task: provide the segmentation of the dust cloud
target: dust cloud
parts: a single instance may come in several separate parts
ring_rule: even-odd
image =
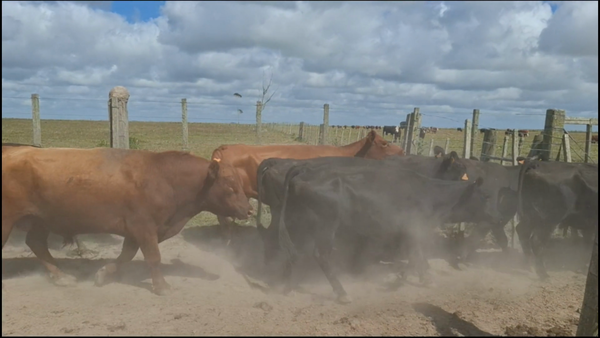
[[[406,280],[397,278],[398,265],[380,263],[388,258],[381,254],[381,244],[375,244],[365,252],[358,268],[344,239],[336,241],[333,257],[342,284],[354,301],[349,305],[337,304],[331,287],[308,249],[294,268],[293,279],[298,287],[288,295],[281,294],[280,272],[275,266],[265,266],[262,240],[253,226],[235,226],[229,246],[221,236],[217,225],[185,228],[179,235],[160,244],[163,272],[173,291],[163,298],[152,294],[150,276],[140,251],[122,271],[119,280],[102,287],[94,287],[93,282],[96,271],[120,253],[122,238],[108,235],[80,236],[89,251],[82,257],[71,257],[74,246],[62,248],[62,237],[50,236],[50,250],[64,272],[77,278],[78,286],[65,288],[52,285],[45,277],[44,268],[25,245],[23,232],[15,230],[3,250],[2,335],[460,335],[575,335],[586,276],[584,253],[576,249],[582,247],[569,239],[553,239],[549,247],[546,260],[551,279],[542,283],[533,272],[523,267],[521,253],[516,250],[505,255],[491,243],[475,253],[467,263],[454,268],[444,259],[452,248],[449,238],[433,231],[427,249],[433,285],[421,286],[417,277],[410,274]]]

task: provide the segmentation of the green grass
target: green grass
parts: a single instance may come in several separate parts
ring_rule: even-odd
[[[82,148],[109,147],[109,121],[41,120],[42,147],[69,147]],[[256,144],[255,125],[188,123],[189,149],[191,153],[209,159],[213,150],[223,144]],[[183,142],[181,123],[151,122],[133,122],[129,122],[130,143],[131,149],[143,149],[155,151],[182,150]],[[2,141],[28,144],[32,143],[32,121],[28,119],[12,119],[2,118]],[[283,125],[263,124],[261,136],[262,144],[301,144],[297,141],[299,125]],[[464,134],[453,129],[439,129],[436,134],[427,133],[420,145],[421,153],[428,156],[431,140],[434,139],[434,145],[445,146],[446,139],[449,139],[449,151],[454,150],[462,156]],[[329,143],[337,145],[344,144],[352,143],[359,139],[358,130],[329,128]],[[572,158],[574,162],[582,162],[585,136],[584,132],[572,132]],[[187,225],[197,225],[216,224],[216,217],[212,214],[205,212],[192,219]],[[318,126],[307,126],[305,128],[305,138],[310,144],[315,144]],[[501,157],[504,133],[498,130],[496,149],[496,156]],[[520,154],[528,154],[535,132],[531,132],[530,136],[525,141]],[[479,158],[483,135],[479,133],[473,154]],[[598,154],[597,144],[592,146],[592,160],[597,164]],[[266,212],[264,223],[268,225],[269,212]],[[510,141],[507,156],[512,156]],[[385,138],[391,141],[391,135]],[[254,224],[253,220],[247,224]]]

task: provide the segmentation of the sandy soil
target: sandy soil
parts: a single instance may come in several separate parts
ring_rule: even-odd
[[[546,282],[539,281],[533,272],[517,268],[520,254],[516,252],[507,258],[496,250],[479,251],[469,266],[462,266],[460,271],[450,267],[446,261],[435,258],[430,260],[435,285],[428,287],[421,287],[412,275],[405,284],[392,283],[390,265],[372,265],[363,275],[342,274],[341,281],[354,301],[347,305],[337,305],[331,288],[311,257],[301,262],[293,274],[301,287],[288,295],[282,295],[277,288],[267,288],[263,278],[271,273],[262,264],[261,244],[253,227],[239,227],[230,246],[226,248],[212,227],[192,227],[160,245],[164,275],[174,290],[169,296],[155,296],[150,290],[149,272],[144,264],[141,252],[125,268],[119,281],[102,287],[94,287],[93,282],[94,273],[109,260],[117,257],[122,239],[110,236],[82,237],[86,245],[98,253],[83,258],[67,257],[70,248],[61,248],[61,238],[51,238],[51,251],[64,271],[77,277],[78,286],[65,288],[51,285],[46,278],[43,267],[24,244],[23,232],[15,231],[2,252],[3,291],[2,296],[2,335],[341,335],[574,335],[578,321],[586,276],[583,272],[590,256],[572,255],[579,258],[568,259],[564,252],[576,250],[571,247],[561,247],[549,253],[548,266],[551,279]],[[568,267],[579,268],[579,272],[571,271]]]

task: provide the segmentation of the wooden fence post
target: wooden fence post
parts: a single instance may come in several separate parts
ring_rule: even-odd
[[[471,148],[470,146],[471,153],[467,155],[469,155],[469,157],[475,153],[475,147],[477,143],[479,132],[478,133],[479,125],[479,119],[480,113],[479,109],[474,109],[473,112],[472,122],[471,135]]]
[[[402,140],[402,147],[405,151],[406,154],[408,154],[408,146],[410,130],[410,122],[412,114],[413,113],[408,113],[405,122],[406,122],[404,136]]]
[[[447,154],[449,149],[450,138],[447,138],[445,143],[444,154]]]
[[[127,109],[127,105],[130,95],[127,89],[121,86],[116,86],[109,92],[109,119],[111,124],[110,135],[110,146],[113,148],[129,149],[128,111]]]
[[[565,111],[556,109],[548,109],[546,113],[545,125],[543,135],[541,160],[547,161],[556,157],[559,153],[558,149],[562,143],[564,131],[565,115]]]
[[[509,139],[508,135],[505,135],[504,138],[502,152],[502,158],[500,162],[501,165],[504,165],[506,161],[505,160],[506,156],[507,158],[508,148],[508,143]]]
[[[32,110],[33,133],[33,145],[41,147],[41,128],[40,111],[39,98],[39,94],[31,94]]]
[[[564,133],[563,138],[562,149],[563,147],[563,160],[566,162],[571,163],[572,161],[571,153],[570,140],[570,136],[568,133]]]
[[[299,127],[298,139],[301,143],[303,141],[304,137],[304,122],[300,122]]]
[[[495,157],[496,145],[496,131],[491,129],[487,129],[484,134],[484,137],[482,145],[482,149],[480,159],[480,161],[487,162],[490,160],[489,157]]]
[[[413,113],[410,114],[409,121],[407,125],[407,132],[408,136],[407,149],[405,147],[405,152],[410,155],[411,154],[417,154],[419,149],[418,144],[421,121],[419,109],[418,107],[415,107]]]
[[[522,142],[522,138],[518,136],[518,132],[516,128],[513,130],[512,141],[512,157],[513,161],[512,162],[513,166],[519,165],[517,159],[520,155],[520,147]]]
[[[464,143],[463,154],[463,158],[470,158],[471,150],[471,121],[468,119],[465,120],[464,133]]]
[[[186,98],[182,98],[181,100],[182,110],[182,131],[183,143],[182,148],[185,152],[189,150],[188,135],[188,125],[187,106],[187,102]]]
[[[576,336],[598,336],[598,232],[596,229],[595,239],[589,266],[584,294]]]
[[[319,145],[323,145],[324,144],[324,140],[326,132],[326,129],[324,124],[320,124],[319,126],[318,143]]]
[[[328,144],[328,140],[329,122],[329,104],[324,104],[323,111],[323,132],[322,132],[319,144],[324,145]]]
[[[434,154],[433,149],[434,151],[434,139],[431,139],[430,144],[429,150],[429,154],[428,156],[432,157]]]
[[[257,101],[256,106],[256,140],[257,144],[261,144],[261,139],[262,119],[262,103],[261,101]]]
[[[589,164],[590,160],[591,143],[592,135],[592,124],[587,124],[586,127],[586,136],[584,162]]]

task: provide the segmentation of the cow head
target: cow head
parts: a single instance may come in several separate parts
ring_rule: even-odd
[[[221,163],[219,159],[213,159],[210,164],[204,184],[206,191],[206,202],[207,210],[218,215],[240,219],[247,219],[252,213],[252,207],[243,190],[242,181],[237,170],[229,164]]]
[[[466,166],[460,159],[455,151],[452,151],[451,153],[444,156],[435,177],[439,179],[446,180],[451,180],[455,181],[459,180],[468,181],[467,169]]]
[[[497,205],[498,197],[491,194],[483,188],[484,178],[478,177],[474,183],[469,183],[467,187],[463,192],[454,206],[452,211],[453,215],[462,219],[469,218],[473,219],[474,214],[476,219],[480,219],[482,221],[488,221],[496,224],[501,219],[501,215],[498,210]]]
[[[371,130],[363,140],[363,144],[359,152],[354,157],[363,157],[367,159],[373,159],[380,160],[385,158],[389,156],[398,155],[400,156],[405,155],[404,150],[400,147],[387,141],[382,137],[374,130]]]

